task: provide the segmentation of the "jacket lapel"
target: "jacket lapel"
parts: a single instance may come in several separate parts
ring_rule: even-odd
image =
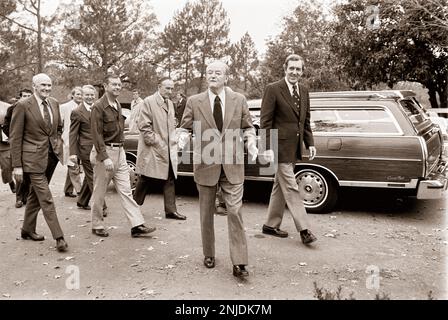
[[[168,113],[168,107],[160,96],[160,95],[156,93],[156,98],[155,96],[158,105],[161,107]]]
[[[38,102],[34,96],[33,94],[32,99],[29,100],[29,108],[28,108],[35,119],[43,131],[49,135],[50,135],[48,127],[47,127],[42,115],[40,111],[40,106],[39,108]]]
[[[84,117],[87,122],[90,122],[90,113],[87,109],[84,103],[85,102],[81,103],[80,112],[80,114]]]
[[[233,115],[235,111],[235,96],[231,91],[226,88],[225,89],[225,111],[223,127],[223,131],[228,128],[232,119]]]
[[[213,128],[217,128],[216,124],[214,120],[211,107],[208,95],[208,91],[205,91],[200,98],[199,105],[199,110],[200,110],[209,126]]]
[[[299,112],[295,106],[294,105],[293,97],[291,95],[285,79],[283,79],[280,84],[280,86],[281,92],[283,96],[288,103],[288,104],[299,119]],[[299,93],[301,96],[301,92],[299,88]]]

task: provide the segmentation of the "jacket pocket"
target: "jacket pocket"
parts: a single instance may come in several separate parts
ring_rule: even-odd
[[[37,152],[37,145],[23,145],[22,148],[23,151],[30,152]]]

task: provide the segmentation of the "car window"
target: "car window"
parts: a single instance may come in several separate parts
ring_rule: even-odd
[[[317,132],[352,134],[400,134],[401,131],[393,117],[386,109],[374,108],[370,109],[362,108],[334,108],[330,109],[315,109],[311,110],[311,124],[313,132]]]
[[[414,125],[415,124],[420,124],[429,119],[428,118],[428,117],[421,105],[413,99],[402,99],[404,100],[400,100],[400,104],[408,117]]]

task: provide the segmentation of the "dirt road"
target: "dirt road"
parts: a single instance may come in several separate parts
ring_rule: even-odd
[[[130,237],[130,228],[123,214],[113,187],[109,189],[107,200],[112,214],[106,219],[110,234],[109,238],[100,238],[90,233],[90,212],[78,209],[75,199],[65,197],[62,191],[66,172],[59,165],[51,185],[59,216],[70,250],[62,255],[54,250],[55,243],[41,214],[39,215],[37,231],[45,235],[46,240],[42,242],[20,240],[20,231],[24,209],[14,209],[14,198],[7,185],[0,185],[0,299],[251,299],[315,299],[314,281],[321,288],[334,291],[341,285],[343,298],[372,299],[379,293],[393,299],[447,299],[446,251],[447,247],[447,200],[425,201],[409,200],[402,202],[369,192],[365,193],[347,192],[342,198],[338,211],[324,215],[311,215],[313,231],[318,238],[316,244],[309,247],[303,246],[288,213],[281,227],[290,233],[290,238],[283,239],[266,236],[260,232],[267,210],[266,195],[268,191],[263,185],[249,184],[245,187],[251,191],[244,205],[244,221],[248,238],[250,265],[249,281],[241,282],[233,277],[228,247],[226,217],[215,216],[217,266],[213,269],[206,269],[202,264],[198,203],[197,197],[187,193],[178,197],[178,210],[189,217],[186,221],[166,220],[163,214],[163,200],[160,194],[152,195],[147,199],[142,209],[148,224],[158,228],[149,239],[134,239]]]

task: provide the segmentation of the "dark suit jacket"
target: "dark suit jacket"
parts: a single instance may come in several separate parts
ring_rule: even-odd
[[[24,172],[37,173],[43,173],[47,170],[49,149],[51,144],[53,152],[61,162],[63,157],[61,136],[62,130],[62,123],[59,110],[59,103],[53,98],[48,98],[53,117],[52,128],[48,129],[40,111],[36,98],[32,96],[18,102],[13,111],[10,129],[10,140],[12,163],[12,167],[22,167]]]
[[[71,119],[69,138],[70,151],[70,155],[76,155],[82,160],[89,160],[90,153],[93,145],[91,130],[90,117],[90,113],[85,106],[83,102],[79,106],[72,111],[70,121]]]
[[[267,148],[273,148],[269,144],[269,140],[271,133],[271,129],[278,129],[278,163],[285,163],[294,162],[298,159],[302,159],[302,146],[304,142],[307,148],[314,145],[313,135],[310,124],[310,106],[308,89],[299,84],[300,106],[300,111],[294,106],[294,102],[287,85],[285,78],[267,86],[262,101],[261,112],[260,127],[267,130]]]

